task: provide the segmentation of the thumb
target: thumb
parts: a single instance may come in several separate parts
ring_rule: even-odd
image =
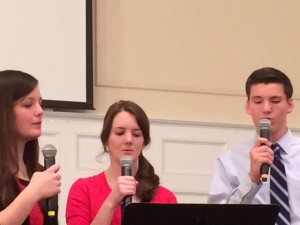
[[[59,164],[55,164],[51,166],[45,171],[53,172],[56,172],[60,169],[60,165]]]

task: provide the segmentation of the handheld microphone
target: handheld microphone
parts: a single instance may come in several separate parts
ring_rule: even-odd
[[[54,145],[50,144],[46,144],[42,149],[42,153],[44,157],[44,165],[45,169],[47,169],[53,165],[55,164],[55,158],[57,151],[57,150]],[[48,198],[47,198],[46,202],[48,211],[48,216],[51,217],[55,217],[58,210],[58,196],[56,195]]]
[[[132,164],[133,166],[132,158],[128,156],[123,156],[120,161],[121,167],[121,175],[124,176],[132,176]],[[122,212],[124,212],[125,207],[132,202],[132,196],[128,195],[129,196],[125,196],[122,201]]]
[[[270,136],[271,124],[270,120],[266,119],[261,119],[259,125],[260,133],[260,137],[261,137],[265,138],[269,140]],[[269,168],[269,164],[265,163],[263,163],[260,170],[261,176],[261,180],[264,182],[266,182],[268,178]]]

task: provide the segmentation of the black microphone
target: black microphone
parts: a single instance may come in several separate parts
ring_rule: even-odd
[[[121,175],[124,176],[132,176],[132,164],[133,166],[132,158],[128,156],[123,156],[120,161],[121,167]],[[126,206],[132,202],[132,196],[128,195],[129,196],[125,196],[122,201],[122,213],[123,213]]]
[[[54,145],[50,144],[46,144],[42,149],[42,153],[44,157],[44,165],[45,169],[47,169],[53,165],[55,164],[55,158],[57,151],[57,150]],[[53,218],[55,218],[56,214],[56,213],[58,210],[58,196],[56,195],[51,197],[50,197],[46,200],[48,212],[48,217]]]
[[[261,137],[265,138],[269,140],[270,136],[271,124],[270,120],[266,119],[261,119],[259,125],[260,133],[260,137]],[[266,182],[268,178],[269,168],[269,164],[265,163],[263,163],[260,170],[261,176],[261,180],[264,182]]]

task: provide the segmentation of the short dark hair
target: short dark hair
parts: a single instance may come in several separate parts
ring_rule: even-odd
[[[260,83],[266,84],[275,83],[282,84],[284,89],[284,92],[288,100],[292,97],[293,93],[293,87],[290,80],[286,74],[279,70],[271,67],[265,67],[254,71],[248,78],[245,85],[247,97],[249,100],[250,95],[251,87],[256,84],[262,84]]]

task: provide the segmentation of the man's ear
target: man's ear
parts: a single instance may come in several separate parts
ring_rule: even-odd
[[[287,100],[288,105],[287,114],[289,114],[289,113],[293,112],[294,108],[294,102],[292,98],[291,98]]]
[[[245,104],[245,110],[250,116],[252,114],[250,108],[250,103],[248,99]]]

